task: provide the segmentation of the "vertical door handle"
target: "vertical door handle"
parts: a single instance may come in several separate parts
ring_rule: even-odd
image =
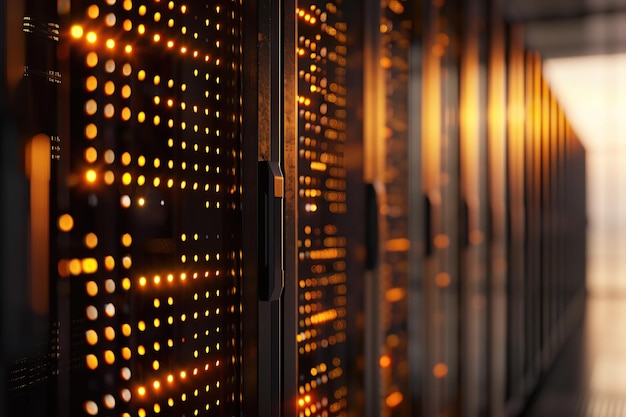
[[[433,209],[431,201],[428,195],[424,194],[423,199],[423,205],[424,203],[423,211],[424,221],[423,225],[424,231],[424,248],[425,256],[429,256],[433,254],[434,250],[433,239],[433,231],[432,229],[433,225],[432,223]]]
[[[374,184],[366,184],[366,269],[373,270],[377,266],[378,262],[379,228],[378,197]]]
[[[273,161],[260,161],[258,167],[259,195],[259,217],[258,222],[259,226],[259,300],[264,301],[272,301],[280,299],[284,285],[283,254],[282,242],[283,238],[283,210],[284,188],[284,178],[278,163]]]

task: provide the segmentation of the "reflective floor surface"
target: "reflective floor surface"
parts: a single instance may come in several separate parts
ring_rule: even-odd
[[[626,297],[620,291],[591,291],[587,303],[585,321],[568,342],[540,390],[534,402],[527,411],[524,417],[611,417],[626,416]]]

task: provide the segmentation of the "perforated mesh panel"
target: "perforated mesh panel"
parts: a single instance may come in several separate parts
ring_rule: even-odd
[[[71,112],[70,211],[61,215],[58,224],[69,247],[59,262],[59,274],[71,280],[72,302],[71,383],[72,415],[211,415],[230,416],[239,415],[240,387],[239,357],[241,232],[240,192],[241,46],[240,1],[153,1],[109,0],[96,2],[72,1],[71,52]]]
[[[344,163],[346,104],[345,80],[346,28],[337,5],[333,1],[319,7],[315,2],[299,1],[298,6],[298,104],[299,114],[298,137],[299,209],[298,232],[299,279],[298,344],[299,393],[298,408],[300,416],[343,416],[347,407],[347,389],[345,369],[347,361],[346,334],[346,240],[340,226],[346,215],[346,171]]]
[[[409,153],[409,125],[411,121],[409,117],[409,52],[412,29],[412,5],[405,1],[383,1],[380,30],[382,39],[381,64],[384,71],[386,100],[385,105],[385,185],[387,209],[385,213],[386,236],[384,262],[380,282],[382,343],[380,354],[380,377],[383,402],[381,415],[401,415],[410,413],[408,397],[408,322],[409,254],[410,247],[409,234]]]

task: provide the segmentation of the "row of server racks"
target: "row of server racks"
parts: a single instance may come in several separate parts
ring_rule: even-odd
[[[282,416],[286,417],[409,416],[518,416],[583,314],[585,270],[585,151],[543,77],[540,55],[525,48],[523,27],[505,22],[502,2],[495,0],[282,0],[2,0],[2,90],[0,161],[1,312],[0,414],[10,416]]]

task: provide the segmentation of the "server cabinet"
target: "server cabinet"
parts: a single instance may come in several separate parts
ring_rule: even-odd
[[[488,251],[488,329],[488,392],[489,414],[493,416],[505,416],[507,360],[507,309],[510,301],[507,296],[507,285],[511,272],[508,255],[509,245],[509,233],[507,215],[510,209],[506,198],[510,191],[507,172],[509,168],[508,152],[509,150],[507,124],[507,74],[509,67],[506,57],[506,35],[502,1],[494,1],[490,3],[488,30],[489,34],[487,119],[488,197],[489,204],[487,229],[489,246]]]
[[[366,139],[369,151],[365,160],[367,181],[372,184],[378,196],[379,240],[377,247],[379,261],[372,276],[367,297],[370,321],[367,327],[372,345],[369,350],[368,363],[369,379],[367,407],[368,415],[405,415],[421,413],[423,399],[421,377],[424,371],[422,346],[424,317],[422,266],[424,230],[421,185],[421,136],[420,128],[422,53],[424,23],[421,2],[387,1],[379,4],[372,1],[368,8],[370,19],[366,26],[368,43],[366,48],[370,51],[367,88],[370,101],[366,103],[369,135]]]
[[[286,397],[287,405],[295,404],[298,416],[318,415],[345,416],[349,413],[360,414],[358,401],[362,384],[355,376],[362,372],[358,368],[361,348],[350,344],[349,338],[359,340],[358,328],[363,326],[361,290],[363,284],[365,207],[360,129],[352,126],[359,117],[361,86],[356,86],[350,75],[359,80],[359,51],[351,55],[356,61],[348,62],[348,43],[358,48],[358,25],[349,29],[350,16],[362,16],[359,5],[340,2],[319,3],[301,0],[297,2],[297,43],[297,140],[295,150],[297,176],[296,211],[297,266],[295,280],[296,333],[292,336],[287,330],[285,338],[293,337],[296,342],[296,398]],[[348,95],[348,88],[356,88],[353,95]]]
[[[526,390],[538,380],[541,367],[541,334],[543,325],[541,311],[541,224],[542,220],[540,215],[541,203],[541,150],[542,132],[541,119],[542,115],[541,104],[541,62],[537,53],[528,51],[525,58],[527,126],[525,148],[526,157],[525,164],[525,173],[527,180],[525,189],[526,211],[526,232],[527,236],[525,253],[527,267],[524,287],[526,324],[525,377]]]
[[[506,399],[508,412],[512,413],[521,406],[519,402],[524,390],[525,325],[524,306],[524,284],[526,273],[526,265],[524,256],[526,244],[525,221],[526,206],[524,197],[526,180],[524,167],[525,161],[525,139],[526,125],[525,94],[525,76],[523,34],[521,26],[510,26],[508,31],[507,124],[507,181],[508,185],[507,200],[508,210],[507,214],[508,244],[507,256],[509,264],[509,271],[507,283],[507,322]]]
[[[487,396],[488,330],[487,313],[488,309],[487,286],[488,203],[487,196],[487,97],[488,92],[487,75],[488,40],[487,35],[487,10],[484,3],[468,1],[462,7],[461,34],[459,128],[459,219],[459,330],[460,340],[459,367],[461,400],[460,405],[460,414],[469,416],[486,415],[488,400]]]
[[[66,237],[59,263],[60,276],[70,281],[70,414],[100,415],[111,411],[137,415],[213,413],[232,415],[240,413],[241,380],[242,202],[241,188],[242,116],[241,68],[242,62],[242,7],[239,2],[178,4],[174,2],[146,4],[122,1],[97,4],[73,2],[67,21],[72,38],[69,48],[69,135],[71,141],[66,152],[69,193],[59,209],[59,227]]]
[[[43,272],[51,287],[41,287],[40,305],[49,304],[48,323],[62,323],[53,340],[61,354],[49,351],[45,368],[26,357],[10,382],[8,408],[22,415],[166,415],[199,414],[240,415],[244,402],[257,397],[242,380],[243,362],[256,366],[256,338],[243,341],[242,317],[256,317],[256,299],[249,309],[241,295],[244,288],[256,292],[256,272],[244,281],[245,260],[257,257],[243,250],[243,207],[256,214],[256,189],[242,190],[242,153],[251,151],[243,140],[243,8],[240,2],[210,3],[151,2],[145,4],[129,1],[44,3],[26,2],[23,12],[25,38],[41,36],[49,43],[40,45],[34,56],[58,57],[60,62],[31,59],[21,85],[45,87],[26,91],[26,99],[47,107],[47,113],[20,108],[34,123],[21,126],[22,144],[29,152],[28,170],[48,177],[49,184],[31,176],[27,185],[47,206],[31,202],[24,211],[40,218],[31,238],[42,250],[35,260],[31,255],[15,260]],[[19,381],[36,371],[43,373],[38,383],[48,386],[50,400],[25,402],[39,391]],[[50,119],[60,122],[57,129],[35,124]],[[53,84],[59,91],[58,97],[46,93]],[[256,166],[246,178],[255,182]],[[256,224],[247,224],[254,236]],[[18,278],[15,268],[7,275]]]
[[[51,257],[50,248],[56,237],[50,230],[51,217],[50,208],[56,201],[55,186],[59,139],[55,106],[59,92],[59,70],[56,53],[60,35],[59,23],[55,16],[55,5],[44,2],[21,1],[0,3],[4,34],[0,51],[2,58],[0,103],[2,139],[0,147],[1,160],[0,177],[3,196],[0,203],[1,227],[0,250],[2,322],[0,326],[2,342],[0,408],[6,414],[43,415],[57,406],[56,388],[59,347],[59,325],[56,307],[57,282],[50,279],[55,273],[49,261]]]
[[[456,415],[459,397],[458,374],[458,325],[458,287],[459,283],[458,242],[459,215],[458,210],[458,99],[459,83],[458,2],[436,2],[425,6],[424,13],[426,24],[424,40],[422,107],[422,136],[423,190],[425,197],[425,224],[426,230],[424,267],[425,293],[425,314],[429,318],[426,324],[424,394],[426,415]]]

